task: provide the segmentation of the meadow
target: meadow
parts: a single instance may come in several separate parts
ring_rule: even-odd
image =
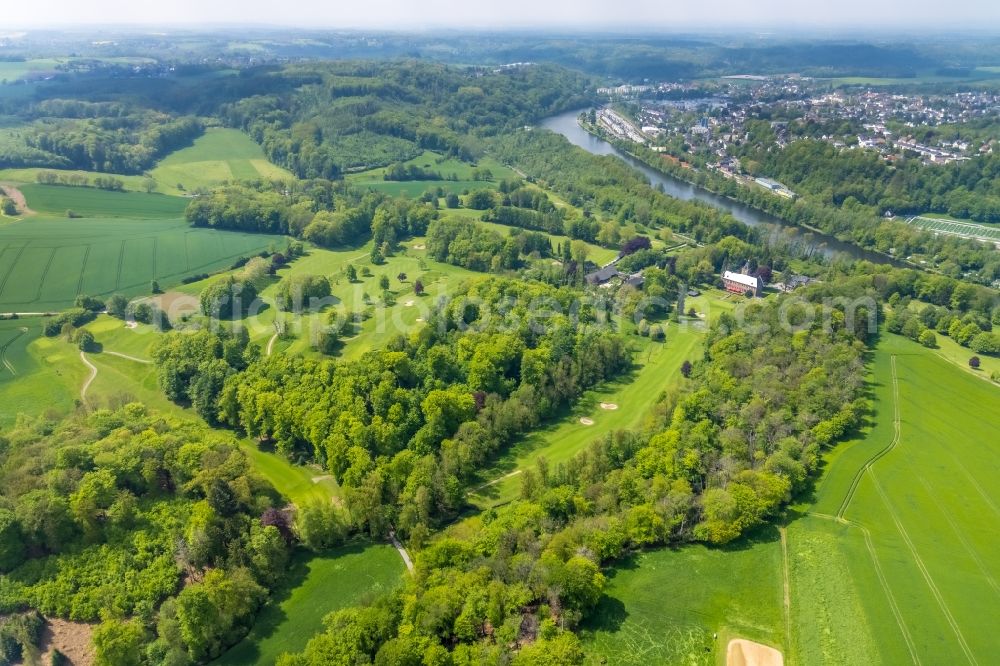
[[[501,180],[517,178],[517,174],[497,161],[487,157],[482,159],[475,165],[431,151],[427,151],[403,164],[441,173],[444,180],[387,181],[383,178],[388,168],[379,168],[348,174],[345,179],[353,184],[393,196],[417,197],[429,190],[436,190],[439,186],[446,193],[460,194],[479,189],[495,189]],[[475,180],[473,173],[476,169],[488,169],[491,174],[491,180]]]
[[[241,180],[290,180],[294,178],[292,174],[268,161],[261,148],[246,134],[238,130],[225,128],[210,128],[190,146],[172,153],[159,162],[149,174],[157,181],[159,192],[172,193],[210,188],[226,181]]]
[[[181,197],[135,192],[119,192],[87,187],[75,187],[60,185],[27,184],[19,186],[30,208],[37,213],[66,217],[67,210],[71,210],[83,217],[98,217],[158,219],[182,218],[189,200]]]
[[[784,644],[784,628],[782,602],[781,555],[776,528],[768,526],[736,545],[725,548],[711,548],[701,545],[641,552],[607,572],[608,584],[594,614],[583,624],[581,635],[588,657],[587,664],[620,664],[624,666],[644,666],[648,664],[672,664],[688,666],[712,666],[724,662],[727,643],[733,637],[747,638],[781,649]]]
[[[261,612],[250,634],[213,663],[221,666],[255,664],[273,664],[281,653],[301,651],[310,638],[322,630],[324,617],[330,612],[362,603],[401,584],[404,568],[403,561],[393,547],[387,544],[351,544],[326,553],[313,555],[300,551],[292,561],[287,582],[274,593],[270,602]]]

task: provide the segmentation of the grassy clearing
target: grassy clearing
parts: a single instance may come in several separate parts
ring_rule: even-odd
[[[86,187],[75,187],[56,185],[28,184],[19,188],[24,195],[29,207],[39,213],[61,216],[65,216],[67,211],[71,210],[85,217],[146,219],[169,219],[182,217],[188,202],[186,198],[136,192],[118,192]]]
[[[193,145],[170,154],[158,163],[151,173],[162,192],[175,193],[181,191],[180,185],[185,191],[213,187],[225,181],[266,179],[283,180],[295,179],[292,174],[268,161],[260,146],[244,133],[236,129],[209,128]]]
[[[710,548],[698,545],[640,553],[609,572],[608,586],[594,614],[583,626],[582,636],[588,655],[587,664],[614,664],[643,666],[650,664],[712,665],[723,662],[728,638],[743,637],[784,649],[782,608],[781,554],[777,530],[771,527],[728,548]]]
[[[501,180],[517,178],[517,174],[497,161],[487,157],[475,165],[426,150],[423,154],[404,163],[440,173],[445,180],[407,181],[387,181],[383,178],[388,168],[378,168],[350,174],[345,178],[348,182],[393,196],[418,197],[426,191],[441,188],[447,193],[461,194],[478,189],[495,189]],[[478,169],[489,169],[492,175],[491,180],[475,180],[473,172]]]
[[[269,605],[261,612],[253,629],[247,637],[213,663],[218,665],[273,664],[281,653],[301,651],[311,637],[323,629],[322,619],[330,612],[359,603],[392,589],[401,583],[404,564],[393,546],[379,544],[346,546],[326,554],[311,556],[302,552],[294,559],[286,586],[275,592]]]
[[[134,192],[145,192],[146,177],[137,175],[124,175],[101,172],[79,170],[38,168],[9,168],[0,170],[0,181],[6,181],[24,184],[36,184],[39,172],[50,172],[65,176],[74,176],[87,178],[92,180],[97,177],[114,178],[122,181],[126,190]]]
[[[151,281],[155,279],[165,288],[194,273],[209,272],[230,266],[237,257],[249,256],[284,240],[275,236],[190,228],[183,219],[137,219],[115,218],[62,219],[38,216],[0,226],[0,311],[45,311],[69,307],[80,292],[101,297],[118,291],[130,296],[149,293]]]
[[[926,230],[941,234],[993,242],[996,243],[1000,242],[1000,226],[975,223],[941,216],[928,215],[913,217],[906,220],[907,224]]]
[[[318,466],[304,466],[292,464],[285,457],[270,451],[264,450],[255,443],[245,439],[240,445],[252,462],[255,469],[292,503],[297,505],[313,500],[327,502],[340,494],[339,486],[327,472]]]

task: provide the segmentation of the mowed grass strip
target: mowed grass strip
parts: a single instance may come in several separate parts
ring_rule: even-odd
[[[57,185],[27,184],[19,188],[24,195],[29,207],[36,212],[62,216],[66,216],[67,211],[71,210],[85,217],[145,219],[181,218],[189,202],[186,198],[153,193],[108,191],[89,187],[76,187]]]
[[[302,551],[293,559],[286,584],[274,593],[271,601],[261,612],[249,635],[213,663],[219,666],[256,664],[263,665],[273,664],[282,653],[302,651],[309,639],[323,630],[323,618],[331,612],[360,603],[393,589],[402,583],[404,565],[399,555],[392,546],[385,544],[355,544],[315,556]]]

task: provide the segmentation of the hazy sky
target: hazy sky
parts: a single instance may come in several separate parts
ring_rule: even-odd
[[[1000,0],[741,0],[309,0],[61,0],[4,0],[0,16],[0,28],[62,26],[70,24],[176,24],[249,23],[311,27],[419,28],[432,27],[483,28],[523,27],[616,28],[722,27],[796,25],[826,26],[863,25],[873,30],[897,31],[901,28],[923,25],[938,25],[1000,31]]]

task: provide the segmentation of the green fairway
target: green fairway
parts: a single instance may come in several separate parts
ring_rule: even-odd
[[[517,497],[520,491],[519,470],[531,469],[542,456],[551,464],[565,462],[596,439],[616,430],[634,428],[640,424],[662,392],[680,379],[680,367],[685,360],[698,358],[702,331],[692,326],[681,327],[672,323],[667,326],[667,342],[659,343],[637,338],[638,352],[635,357],[636,367],[630,375],[585,393],[566,416],[547,426],[534,431],[508,449],[494,466],[480,475],[485,483],[470,494],[469,501],[482,508],[509,501]],[[580,422],[584,417],[594,422],[590,426]],[[602,402],[607,406],[615,405],[616,409],[602,409]]]
[[[236,129],[209,128],[193,145],[170,154],[160,161],[151,172],[152,177],[157,181],[160,191],[173,193],[179,191],[178,184],[186,191],[216,186],[226,181],[241,180],[289,180],[295,178],[292,174],[268,161],[260,146],[244,133]]]
[[[340,494],[339,486],[329,473],[317,465],[308,467],[293,464],[285,457],[273,452],[264,450],[255,443],[245,439],[241,445],[253,464],[254,468],[266,479],[285,497],[292,503],[299,505],[310,500],[329,501]]]
[[[88,187],[74,187],[59,185],[26,184],[19,187],[31,209],[39,213],[65,217],[68,209],[84,217],[147,219],[165,219],[182,217],[189,200],[181,197],[135,192],[117,192]]]
[[[608,572],[608,585],[595,613],[583,624],[582,637],[588,655],[587,664],[612,664],[643,666],[654,664],[713,665],[723,663],[728,640],[736,637],[747,638],[784,650],[782,606],[781,552],[777,530],[770,526],[728,548],[710,548],[698,545],[640,553]]]
[[[301,651],[311,637],[322,630],[324,617],[330,612],[361,603],[401,584],[404,567],[402,559],[392,546],[383,544],[364,545],[349,545],[321,555],[311,555],[301,551],[291,564],[288,581],[274,593],[271,601],[261,612],[250,634],[213,663],[220,665],[243,666],[249,664],[272,665],[281,653]]]
[[[86,374],[75,347],[49,338],[42,337],[41,332],[43,319],[35,317],[26,317],[14,320],[0,320],[0,428],[12,425],[19,413],[38,415],[49,413],[60,415],[67,413],[73,409],[79,396],[79,388]]]
[[[186,276],[225,268],[239,257],[255,254],[284,239],[274,236],[192,228],[182,219],[147,220],[115,218],[60,219],[37,216],[0,226],[0,312],[13,311],[30,312],[56,310],[70,306],[78,293],[104,297],[119,291],[130,296],[149,293],[151,280],[157,279],[164,288],[178,283]]]

